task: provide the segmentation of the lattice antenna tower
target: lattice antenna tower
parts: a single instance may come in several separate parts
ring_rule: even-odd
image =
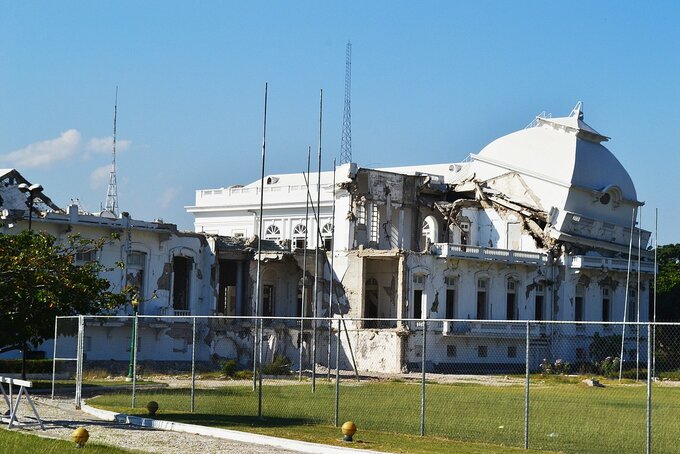
[[[344,108],[342,132],[340,160],[340,164],[352,162],[351,126],[351,44],[348,40],[346,47],[346,63]]]
[[[117,101],[118,87],[116,87],[115,101],[114,106],[113,129],[112,152],[112,163],[110,173],[110,177],[108,186],[105,206],[105,210],[118,217],[118,207],[119,209],[117,190],[116,167],[116,147],[117,125]]]

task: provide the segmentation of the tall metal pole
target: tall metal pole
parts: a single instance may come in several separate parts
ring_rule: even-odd
[[[626,325],[626,320],[628,313],[628,307],[630,275],[631,261],[633,237],[635,227],[636,209],[632,208],[631,230],[629,243],[628,260],[625,293],[622,332],[622,337],[620,354],[619,379],[620,382],[622,378],[622,371],[624,360],[624,352]]]
[[[530,323],[527,319],[526,326],[526,337],[525,344],[526,342],[525,359],[525,425],[524,448],[528,450],[529,442],[529,403],[530,381],[530,350]]]
[[[81,409],[82,387],[82,373],[84,357],[84,350],[83,346],[84,342],[84,319],[82,315],[78,315],[78,327],[77,350],[76,379],[75,409]]]
[[[190,410],[193,414],[195,410],[195,362],[196,340],[196,318],[194,315],[193,319],[192,330],[192,352],[191,375],[191,401]]]
[[[319,131],[318,160],[317,200],[316,221],[317,228],[316,231],[315,265],[314,300],[313,314],[314,318],[312,325],[313,330],[312,341],[312,392],[316,391],[316,363],[317,339],[316,331],[318,308],[319,261],[319,243],[321,238],[319,225],[320,223],[320,201],[321,163],[322,141],[322,123],[323,101],[323,91],[321,88],[320,93]]]
[[[641,239],[642,217],[642,207],[640,207],[639,212],[638,246],[637,271],[637,276],[636,305],[637,309],[636,314],[636,323],[637,321],[636,330],[636,382],[639,381],[639,368],[640,346],[640,303],[641,299],[640,296],[641,282],[640,284],[641,276],[641,272],[640,268],[641,264]]]
[[[262,252],[261,243],[263,227],[263,206],[264,184],[265,171],[266,149],[267,104],[268,94],[268,83],[265,83],[264,110],[262,152],[261,177],[260,194],[260,220],[258,238],[258,256],[256,278],[255,324],[256,324],[256,348],[254,352],[254,367],[258,373],[253,375],[253,387],[258,387],[258,418],[262,418],[262,373],[261,369],[262,349],[263,322],[261,316],[262,309],[261,304],[261,254]],[[259,386],[254,383],[257,378]]]
[[[53,401],[55,392],[56,368],[57,347],[58,327],[58,323],[59,317],[58,319],[58,315],[55,319],[54,341],[53,342],[53,370],[52,375],[51,394],[51,398]]]
[[[651,453],[651,422],[652,416],[651,405],[652,389],[651,385],[652,381],[652,376],[651,372],[652,368],[652,350],[651,345],[649,341],[652,335],[652,326],[649,322],[647,325],[648,329],[647,368],[647,422],[646,445],[646,453],[649,454]]]
[[[307,292],[306,294],[307,281],[306,277],[307,273],[308,224],[309,210],[309,183],[307,178],[305,178],[307,195],[306,198],[305,223],[303,257],[302,286],[302,303],[301,312],[302,318],[300,324],[299,360],[299,369],[298,378],[301,382],[302,374],[303,352],[304,330],[304,319],[306,315]],[[308,146],[307,165],[307,176],[310,172],[311,146]]]
[[[653,376],[656,377],[656,325],[657,317],[656,319],[657,309],[657,285],[658,243],[658,207],[655,210],[655,237],[654,260],[654,285],[653,308],[653,320],[654,324],[653,333],[653,363],[652,368]]]
[[[422,320],[423,326],[422,330],[423,342],[422,348],[421,369],[422,374],[421,381],[421,415],[420,436],[425,436],[425,408],[426,402],[425,397],[426,387],[425,389],[426,373],[426,346],[427,324],[427,320]]]
[[[338,319],[337,336],[336,343],[335,380],[335,427],[339,427],[339,385],[340,381],[339,368],[340,342],[341,342],[341,323],[342,319]]]
[[[135,313],[134,318],[133,349],[133,365],[132,388],[132,408],[135,408],[136,396],[136,384],[137,358],[138,336],[138,315],[136,310]]]
[[[335,240],[334,236],[335,218],[335,184],[336,182],[335,177],[336,161],[334,158],[333,163],[333,187],[332,194],[333,198],[331,224],[331,250],[326,252],[331,252],[330,263],[330,268],[329,301],[328,339],[328,356],[327,361],[328,367],[327,378],[330,382],[331,364],[331,350],[332,328],[332,314],[334,287],[334,252]]]

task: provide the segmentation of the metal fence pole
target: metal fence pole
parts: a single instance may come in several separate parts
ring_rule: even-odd
[[[262,353],[263,347],[262,343],[263,335],[263,318],[264,317],[260,316],[259,321],[259,331],[258,344],[259,348],[258,355],[258,418],[261,419],[263,418],[262,405]]]
[[[423,338],[421,367],[422,371],[421,388],[421,418],[420,435],[423,436],[425,435],[425,382],[426,374],[425,370],[426,366],[426,340],[427,324],[426,320],[423,320],[423,327],[422,332]]]
[[[136,395],[136,387],[137,365],[137,357],[138,335],[138,316],[136,310],[135,312],[133,323],[133,333],[134,331],[133,340],[133,355],[132,386],[131,407],[135,409]]]
[[[192,334],[192,354],[191,377],[191,407],[190,411],[193,413],[195,409],[195,353],[196,347],[195,349],[196,343],[196,318],[194,315],[193,319]]]
[[[56,369],[57,346],[58,324],[58,317],[55,317],[55,331],[53,345],[53,369],[52,373],[51,394],[51,399],[54,400],[55,389]]]
[[[648,323],[647,356],[647,415],[646,442],[646,450],[647,454],[651,454],[651,436],[652,420],[651,422],[652,414],[651,401],[652,389],[651,385],[652,383],[652,327],[651,323]]]
[[[335,381],[336,379],[335,387],[335,427],[339,427],[339,382],[340,384],[339,365],[340,346],[341,338],[341,319],[338,319],[338,324],[336,346],[336,361],[335,368],[336,366]]]
[[[84,324],[84,319],[82,315],[78,316],[78,326],[77,349],[76,379],[75,404],[76,409],[81,409],[82,391],[82,378],[83,360],[84,362],[83,354]]]
[[[530,324],[528,320],[526,323],[526,338],[525,361],[525,413],[524,417],[525,421],[524,448],[528,450],[529,442],[529,402],[530,380]]]

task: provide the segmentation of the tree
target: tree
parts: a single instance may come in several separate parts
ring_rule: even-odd
[[[22,349],[24,360],[28,344],[36,346],[53,336],[55,317],[82,314],[98,314],[124,304],[127,298],[127,288],[120,292],[111,292],[109,281],[99,276],[106,268],[98,262],[91,262],[76,266],[75,259],[77,253],[98,250],[107,242],[116,238],[104,238],[96,240],[84,239],[78,235],[69,236],[67,244],[59,244],[56,238],[46,233],[24,231],[15,235],[0,234],[0,340],[0,352]],[[24,366],[22,374],[26,375]]]
[[[657,253],[658,268],[657,281],[657,321],[680,321],[680,244],[670,244],[659,247]],[[650,305],[650,311],[654,309]],[[650,314],[651,320],[654,314]]]

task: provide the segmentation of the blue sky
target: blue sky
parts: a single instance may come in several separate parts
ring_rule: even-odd
[[[304,170],[307,146],[317,147],[319,90],[324,89],[323,167],[328,170],[339,153],[342,121],[346,41],[352,41],[352,132],[354,161],[368,167],[461,161],[498,137],[524,127],[542,110],[562,117],[583,100],[586,122],[612,139],[607,145],[632,175],[640,199],[646,202],[642,226],[653,231],[654,208],[659,208],[659,243],[680,242],[680,214],[676,208],[680,185],[678,107],[680,103],[680,5],[673,2],[503,2],[282,2],[62,1],[46,2],[1,0],[0,7],[0,168],[15,167],[31,181],[42,183],[55,202],[64,206],[77,196],[88,210],[97,211],[106,199],[114,96],[118,85],[118,178],[120,207],[134,217],[149,220],[160,218],[191,230],[193,220],[183,207],[194,203],[195,190],[247,183],[259,178],[264,83],[269,82],[267,174]]]

